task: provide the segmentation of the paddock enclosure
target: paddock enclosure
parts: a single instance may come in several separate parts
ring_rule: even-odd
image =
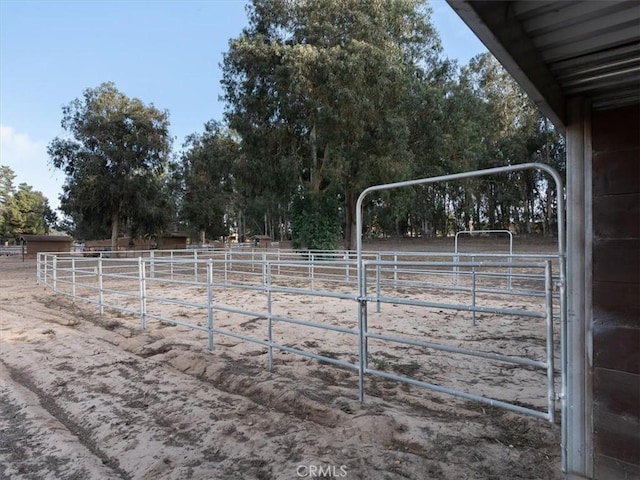
[[[513,253],[513,236],[478,232],[455,239],[455,248],[438,242],[439,251],[429,251],[429,241],[418,244],[422,251],[413,251],[416,241],[401,250],[363,250],[360,264],[364,292],[359,292],[356,253],[347,251],[298,251],[235,246],[217,249],[124,252],[101,257],[40,253],[37,266],[37,281],[57,294],[94,305],[99,314],[110,311],[141,329],[172,325],[192,330],[193,338],[200,338],[214,354],[223,354],[230,339],[243,346],[248,356],[263,359],[264,369],[277,371],[283,358],[313,362],[351,374],[353,396],[366,403],[368,394],[383,395],[374,379],[404,384],[555,422],[558,410],[560,342],[558,279],[558,256],[551,251],[524,253],[516,238],[517,253]]]

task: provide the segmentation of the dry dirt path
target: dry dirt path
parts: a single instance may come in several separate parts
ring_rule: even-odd
[[[372,390],[397,389],[407,395],[395,395],[390,402],[371,394],[363,405],[358,403],[354,374],[305,359],[295,359],[306,367],[304,379],[283,360],[273,374],[266,371],[262,360],[257,360],[232,342],[210,354],[204,341],[185,329],[156,325],[143,332],[135,322],[113,315],[97,316],[92,306],[76,305],[36,284],[34,261],[23,263],[14,258],[0,258],[0,479],[282,479],[313,478],[324,472],[325,478],[368,479],[560,479],[557,427],[544,422],[433,395],[383,380]]]

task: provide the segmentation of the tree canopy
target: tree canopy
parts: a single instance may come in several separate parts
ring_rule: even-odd
[[[41,192],[33,190],[33,187],[25,183],[20,183],[18,187],[14,187],[15,174],[9,166],[0,166],[0,241],[15,241],[23,234],[47,234],[57,221],[57,217],[50,207],[47,199]]]
[[[234,174],[240,153],[238,144],[229,131],[217,122],[211,121],[206,123],[203,134],[193,134],[187,137],[181,159],[176,171],[176,188],[180,191],[179,214],[187,230],[203,239],[229,236],[228,216],[233,214],[235,197]]]
[[[107,82],[98,87],[86,89],[82,99],[76,99],[63,108],[62,128],[69,134],[69,138],[55,138],[47,147],[53,166],[64,171],[67,176],[61,198],[61,211],[73,218],[76,236],[90,238],[111,235],[112,249],[116,248],[118,235],[124,230],[139,235],[152,235],[162,232],[171,220],[169,203],[162,188],[171,148],[168,113],[137,99],[131,99],[119,91],[113,83]]]
[[[265,188],[292,196],[319,195],[325,191],[330,195],[340,194],[344,205],[346,237],[350,240],[355,220],[355,202],[359,191],[373,182],[404,177],[411,154],[407,146],[409,113],[406,108],[406,98],[416,72],[437,61],[440,50],[439,41],[429,21],[429,11],[422,2],[412,0],[382,1],[347,1],[323,0],[317,1],[255,0],[249,12],[249,25],[238,38],[231,41],[229,51],[225,54],[223,68],[229,125],[239,133],[247,163],[275,172],[274,178],[264,178]],[[327,211],[328,218],[340,218],[340,211]],[[286,185],[280,185],[283,172],[290,179]]]
[[[445,58],[425,0],[254,0],[248,8],[248,26],[231,40],[221,66],[226,107],[224,121],[213,120],[187,138],[181,151],[171,160],[168,113],[122,94],[110,82],[89,90],[64,108],[62,125],[71,138],[55,138],[48,147],[53,165],[67,173],[60,208],[71,220],[69,226],[77,238],[102,238],[127,233],[133,236],[154,235],[176,225],[203,241],[237,234],[240,241],[258,233],[291,240],[296,248],[328,249],[337,247],[342,238],[347,249],[356,245],[355,208],[359,193],[371,185],[534,161],[545,162],[564,172],[564,141],[491,54],[479,55],[463,66]],[[531,171],[376,193],[364,204],[365,235],[446,236],[465,229],[508,229],[523,233],[555,234],[555,185],[539,173]]]

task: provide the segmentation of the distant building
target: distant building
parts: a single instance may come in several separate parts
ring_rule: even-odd
[[[35,258],[39,252],[59,252],[70,253],[73,241],[72,237],[55,235],[31,235],[25,234],[20,237],[20,242],[24,247],[24,256],[30,258]]]
[[[272,242],[272,238],[270,236],[266,235],[256,235],[252,237],[252,239],[255,247],[266,248],[270,247]]]
[[[145,238],[118,237],[117,242],[117,251],[134,250],[141,250],[162,249],[166,250],[185,249],[189,240],[189,236],[184,233],[170,233],[159,235],[156,240]],[[103,239],[99,240],[89,240],[84,242],[84,252],[91,252],[110,251],[112,246],[111,239]]]
[[[167,250],[186,249],[189,237],[186,233],[171,233],[158,236],[157,243],[157,248],[160,249]]]

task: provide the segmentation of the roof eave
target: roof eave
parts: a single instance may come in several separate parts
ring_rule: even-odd
[[[564,132],[566,124],[565,99],[561,89],[530,39],[525,33],[515,16],[511,2],[505,1],[489,1],[447,0],[447,2],[526,92],[544,115],[548,117],[559,131]]]

